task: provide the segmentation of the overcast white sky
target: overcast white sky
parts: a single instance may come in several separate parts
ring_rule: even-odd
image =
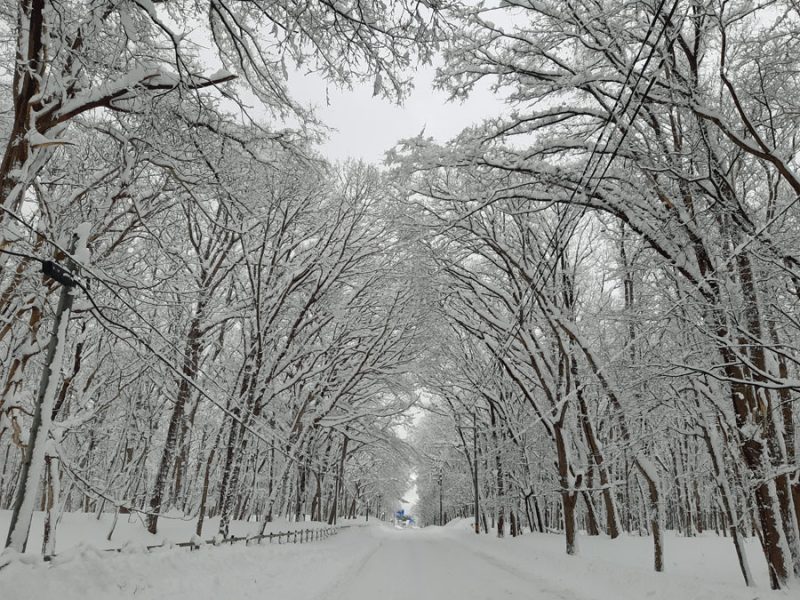
[[[425,135],[443,141],[453,137],[465,127],[501,112],[502,102],[486,88],[478,89],[465,103],[447,102],[447,94],[432,89],[434,67],[424,67],[417,71],[414,90],[402,107],[372,95],[372,85],[368,84],[355,87],[351,90],[341,90],[331,85],[327,88],[330,105],[326,104],[326,83],[317,76],[295,73],[290,76],[289,87],[295,98],[304,104],[316,106],[319,118],[330,127],[336,129],[321,149],[328,158],[335,160],[354,158],[376,163],[383,161],[384,153],[400,139],[415,136],[425,127]]]

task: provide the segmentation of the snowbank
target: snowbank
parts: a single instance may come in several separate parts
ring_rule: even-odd
[[[0,571],[0,597],[20,599],[57,598],[61,600],[103,600],[124,598],[170,600],[191,598],[195,600],[228,598],[242,600],[273,598],[277,600],[307,600],[326,597],[326,590],[337,585],[374,551],[376,544],[370,537],[357,534],[355,527],[323,541],[305,544],[246,546],[242,544],[212,548],[206,547],[198,551],[162,550],[151,553],[118,554],[101,552],[86,546],[75,548],[57,557],[51,565],[16,561]]]
[[[190,541],[195,534],[196,520],[177,512],[171,512],[159,518],[159,532],[155,535],[149,533],[139,514],[119,515],[110,540],[106,539],[113,523],[114,514],[103,513],[98,521],[95,514],[79,513],[68,513],[63,515],[57,530],[56,554],[78,547],[91,547],[99,549],[119,548],[133,544],[140,546],[159,545],[165,541],[173,543]],[[41,554],[44,513],[35,512],[33,518],[26,554]],[[302,529],[326,528],[328,524],[308,521],[295,523],[282,519],[277,519],[267,526],[266,533]],[[231,521],[230,534],[237,537],[251,536],[260,533],[261,522]],[[218,531],[219,517],[205,519],[201,538],[205,540],[213,538]],[[0,511],[0,531],[4,536],[9,526],[11,511]],[[356,521],[342,520],[339,525],[345,525]]]
[[[690,538],[679,537],[668,531],[665,541],[665,573],[655,573],[652,568],[652,538],[627,536],[612,540],[605,536],[579,536],[579,556],[566,556],[563,535],[534,533],[514,538],[498,539],[494,533],[477,535],[472,533],[472,519],[455,519],[442,528],[430,531],[430,535],[452,537],[484,560],[497,563],[507,570],[527,573],[546,582],[549,588],[569,591],[571,597],[599,600],[748,600],[768,598],[797,597],[797,592],[770,592],[766,563],[756,538],[747,539],[746,547],[757,586],[755,590],[746,588],[739,570],[734,547],[730,539],[711,534]]]

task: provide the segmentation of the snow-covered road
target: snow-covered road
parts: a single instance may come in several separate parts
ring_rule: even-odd
[[[372,532],[379,539],[376,549],[355,566],[335,588],[324,595],[325,600],[392,600],[396,599],[437,600],[456,598],[463,600],[483,600],[504,598],[545,600],[573,598],[545,588],[544,581],[466,546],[456,537],[445,535],[439,530],[401,530],[381,529]]]

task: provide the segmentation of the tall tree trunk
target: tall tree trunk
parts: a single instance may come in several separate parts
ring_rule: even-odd
[[[724,471],[724,459],[716,431],[703,419],[700,423],[703,433],[703,438],[706,444],[711,460],[715,480],[719,489],[724,509],[727,514],[729,523],[731,536],[736,550],[739,566],[746,585],[751,588],[754,584],[744,546],[744,542],[740,526],[740,519],[736,509],[736,502],[729,484],[727,475]],[[704,414],[699,410],[699,414]]]
[[[178,391],[171,415],[166,438],[166,442],[160,460],[155,483],[150,500],[150,512],[147,517],[147,529],[152,534],[156,534],[159,514],[162,510],[162,502],[178,452],[178,438],[183,422],[185,408],[189,400],[192,389],[191,383],[195,378],[198,368],[200,349],[200,317],[204,305],[200,303],[191,322],[184,350],[184,359],[178,386]]]
[[[203,479],[197,522],[195,532],[197,536],[201,536],[205,517],[210,484],[210,475],[214,460],[221,438],[224,427],[220,426],[213,446],[210,451],[206,462]]]
[[[53,409],[55,404],[59,381],[59,375],[66,345],[66,336],[73,299],[73,288],[69,285],[62,285],[38,390],[34,405],[34,414],[24,459],[20,473],[16,496],[5,546],[21,553],[26,549],[35,502],[44,463],[45,452],[50,429]],[[69,249],[74,253],[74,240]]]
[[[569,452],[563,430],[559,424],[554,424],[553,430],[557,453],[557,464],[560,481],[566,543],[566,554],[573,555],[578,553],[576,535],[577,531],[575,510],[578,496],[577,491],[581,483],[580,475],[573,481],[568,457]]]
[[[349,438],[344,433],[341,454],[338,469],[333,497],[333,503],[330,509],[328,520],[328,525],[332,525],[336,524],[337,508],[340,492],[343,486],[344,471],[344,467],[347,454],[347,449]]]

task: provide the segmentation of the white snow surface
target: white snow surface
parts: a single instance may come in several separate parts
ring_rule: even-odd
[[[101,551],[108,549],[137,546],[160,545],[165,541],[175,543],[191,541],[195,534],[196,518],[185,517],[178,511],[172,511],[162,515],[158,523],[158,534],[154,535],[147,531],[142,517],[135,513],[119,515],[111,540],[106,540],[112,526],[114,514],[102,513],[99,521],[94,513],[67,513],[62,515],[58,525],[56,554],[89,548]],[[37,555],[41,550],[45,512],[34,512],[26,554]],[[305,529],[326,528],[327,523],[309,522],[290,523],[284,519],[276,519],[267,526],[265,533]],[[243,537],[260,533],[262,523],[233,520],[230,525],[230,536]],[[213,539],[218,532],[219,517],[205,519],[201,538],[205,541]],[[11,510],[0,510],[0,534],[5,534],[9,527]],[[4,599],[0,593],[0,600]]]
[[[196,552],[174,549],[120,554],[99,552],[86,544],[61,554],[51,566],[37,561],[14,561],[0,572],[0,598],[47,598],[93,600],[112,598],[178,599],[189,598],[193,600],[218,598],[296,600],[450,600],[538,599],[543,600],[739,600],[796,598],[796,591],[769,592],[764,561],[758,559],[757,542],[748,547],[759,587],[747,589],[740,580],[731,539],[712,535],[687,539],[668,536],[667,573],[657,574],[652,571],[649,538],[624,537],[613,541],[603,537],[582,538],[580,557],[565,556],[563,535],[531,534],[514,539],[471,534],[469,520],[459,520],[445,527],[399,530],[373,520],[366,527],[362,521],[325,540],[306,544],[206,547]],[[290,524],[275,524],[278,530],[286,530]],[[85,532],[91,530],[90,516]]]

